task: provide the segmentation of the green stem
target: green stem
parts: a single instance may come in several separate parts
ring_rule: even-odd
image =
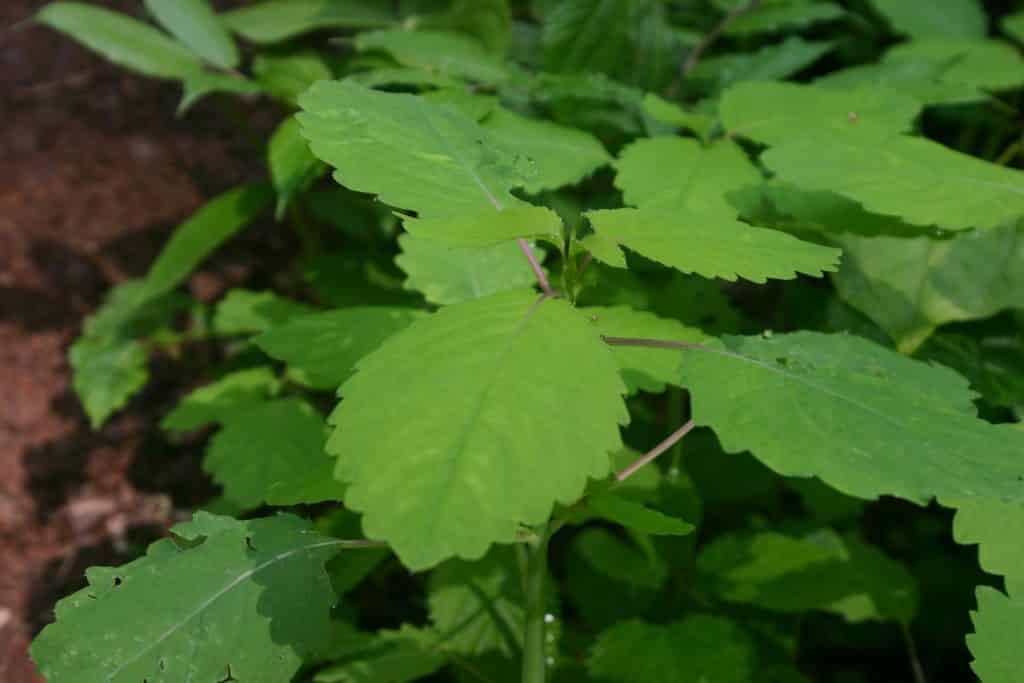
[[[544,596],[544,583],[547,572],[547,551],[549,535],[546,527],[539,530],[539,539],[527,547],[526,591],[526,618],[523,654],[522,683],[546,683],[546,674],[545,619],[546,607]]]

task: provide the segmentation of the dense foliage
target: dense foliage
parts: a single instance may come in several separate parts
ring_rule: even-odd
[[[197,339],[216,342],[221,356],[162,422],[168,434],[211,431],[204,467],[224,494],[125,567],[90,569],[87,587],[61,601],[31,653],[53,683],[465,681],[743,683],[965,680],[967,661],[983,683],[1017,682],[1024,665],[1024,335],[1023,15],[973,0],[530,0],[263,0],[218,14],[205,0],[144,0],[136,18],[79,2],[53,2],[36,18],[134,72],[183,83],[182,115],[202,97],[276,103],[281,123],[266,141],[266,181],[234,188],[213,199],[178,228],[144,278],[115,287],[69,351],[76,392],[97,429],[146,383],[149,358]],[[303,248],[274,291],[235,289],[213,304],[193,300],[180,286],[216,248],[270,211]]]

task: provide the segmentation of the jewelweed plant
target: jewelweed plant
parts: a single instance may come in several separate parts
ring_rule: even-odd
[[[973,624],[960,628],[983,683],[1019,683],[1024,659],[1024,179],[1021,169],[1024,17],[970,0],[753,0],[264,0],[219,13],[204,0],[144,0],[136,18],[77,1],[50,3],[36,18],[132,71],[183,82],[182,114],[201,97],[276,100],[281,122],[266,142],[266,181],[237,187],[213,199],[178,227],[145,277],[116,287],[70,349],[75,389],[96,428],[146,383],[148,355],[192,337],[222,340],[225,360],[161,422],[170,434],[215,427],[203,466],[224,494],[124,567],[89,569],[87,587],[63,600],[31,649],[41,671],[53,683],[219,683],[469,681],[668,683],[945,680],[929,655],[942,648],[936,622],[964,622],[976,583]],[[303,244],[300,263],[278,264],[295,285],[286,291],[232,290],[212,307],[189,298],[179,287],[206,257],[267,210]],[[950,518],[956,542],[980,547],[980,572],[943,543]],[[892,645],[902,656],[879,674],[869,662]]]

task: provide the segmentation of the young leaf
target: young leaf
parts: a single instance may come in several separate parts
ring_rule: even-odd
[[[306,384],[315,388],[334,389],[351,376],[358,361],[367,354],[380,346],[385,340],[406,327],[421,315],[413,309],[386,307],[356,307],[300,316],[272,328],[252,341],[271,357],[286,363],[292,372],[297,372]]]
[[[916,99],[878,87],[862,87],[851,90],[832,89],[803,84],[744,81],[731,88],[723,94],[720,105],[721,123],[731,135],[738,135],[769,145],[801,140],[810,134],[818,134],[838,140],[853,136],[861,142],[866,138],[877,140],[908,131],[921,111],[921,105]]]
[[[1019,636],[1024,628],[1024,601],[1020,597],[1010,598],[992,587],[978,587],[976,594],[979,609],[971,614],[976,633],[967,635],[967,644],[973,656],[972,669],[984,683],[1016,683],[1024,663]]]
[[[137,683],[143,680],[174,680],[217,681],[227,675],[255,683],[279,683],[292,677],[306,656],[319,650],[328,631],[329,611],[334,598],[323,566],[345,543],[316,535],[305,521],[288,515],[242,522],[197,512],[192,521],[172,529],[183,541],[166,539],[151,545],[147,555],[119,568],[93,568],[88,571],[89,586],[57,603],[57,621],[42,631],[30,651],[44,676],[54,683]],[[104,635],[81,647],[83,633]]]
[[[128,399],[144,386],[149,376],[147,368],[147,354],[138,340],[114,336],[92,336],[87,334],[76,340],[69,349],[69,362],[73,372],[73,389],[81,402],[92,427],[97,429],[113,414],[127,403]]]
[[[668,625],[653,625],[636,620],[624,621],[601,633],[588,658],[587,669],[594,679],[619,683],[649,683],[653,681],[672,681],[676,683],[750,683],[756,680],[756,654],[753,639],[733,622],[725,618],[706,615],[694,615]]]
[[[441,564],[430,576],[428,592],[428,603],[431,622],[443,641],[446,649],[464,655],[477,655],[495,651],[507,657],[520,656],[526,617],[524,605],[526,598],[520,578],[521,573],[513,548],[500,546],[491,549],[481,560],[470,562],[454,559]]]
[[[202,71],[202,66],[198,58],[187,48],[156,29],[125,15],[92,5],[78,2],[55,2],[45,6],[35,17],[38,21],[66,34],[119,65],[145,75],[161,78],[183,79]]]
[[[666,514],[610,492],[606,492],[587,498],[585,502],[586,512],[593,516],[613,522],[626,528],[643,534],[660,535],[686,535],[692,533],[696,528],[693,524]]]
[[[917,610],[918,592],[914,579],[904,567],[875,548],[853,538],[843,538],[827,528],[796,537],[774,532],[720,536],[704,547],[697,561],[698,572],[719,597],[729,602],[752,605],[763,609],[787,612],[822,610],[838,614],[853,623],[869,620],[892,620],[909,625]]]
[[[317,683],[406,683],[423,679],[438,671],[448,660],[441,647],[442,643],[437,633],[427,629],[404,626],[396,631],[382,631],[364,647],[346,654],[346,662],[332,665],[317,673],[313,679]]]
[[[509,78],[508,70],[501,60],[488,53],[479,42],[468,36],[457,33],[433,31],[382,30],[358,34],[355,42],[356,48],[363,52],[385,52],[402,66],[411,67],[491,86],[499,84]]]
[[[746,36],[763,33],[777,32],[783,29],[798,29],[808,27],[818,23],[835,20],[844,16],[844,9],[837,4],[830,2],[818,2],[814,0],[764,0],[755,8],[740,15],[726,27],[725,33],[729,35]],[[719,0],[715,3],[725,9],[732,9],[739,5],[748,3],[750,0]]]
[[[885,237],[843,237],[837,241],[845,253],[843,267],[833,277],[838,292],[845,301],[869,317],[888,333],[902,353],[912,353],[941,325],[951,322],[986,318],[1005,308],[1024,306],[1024,233],[1014,225],[987,231],[962,233],[949,240],[938,240],[927,237],[908,239]]]
[[[165,416],[161,422],[161,427],[167,431],[185,432],[195,430],[208,424],[225,422],[236,412],[245,410],[264,401],[278,391],[279,383],[274,373],[268,367],[257,367],[226,374],[220,379],[195,390],[183,398],[170,413]]]
[[[214,316],[212,326],[219,335],[232,335],[260,333],[282,325],[294,318],[310,314],[314,311],[309,305],[280,296],[271,291],[255,291],[238,288],[230,290],[226,296],[218,303]]]
[[[354,190],[376,194],[384,201],[396,207],[416,211],[421,218],[442,218],[466,214],[481,215],[523,204],[510,193],[511,188],[524,186],[532,173],[530,166],[516,151],[494,142],[474,121],[447,107],[435,105],[413,95],[376,92],[350,82],[318,82],[299,99],[304,112],[297,115],[314,154],[336,168],[335,179]]]
[[[782,232],[754,227],[722,215],[700,213],[681,207],[603,210],[591,211],[586,214],[596,232],[646,257],[685,273],[695,273],[703,277],[734,281],[738,276],[759,284],[769,279],[794,279],[798,272],[817,277],[836,268],[840,254],[838,250],[803,241]]]
[[[374,0],[265,0],[251,5],[232,10],[222,15],[222,19],[231,30],[252,42],[262,44],[277,43],[314,30],[329,28],[376,28],[386,26],[396,21],[390,5]]]
[[[242,411],[235,412],[226,419],[223,429],[212,439],[203,466],[224,489],[224,497],[247,510],[265,503],[280,505],[308,504],[341,499],[345,488],[331,476],[335,461],[325,453],[326,428],[322,419],[309,405],[296,398],[283,398],[256,405]]]
[[[978,0],[937,0],[919,5],[913,5],[902,0],[871,0],[871,3],[897,33],[915,38],[944,38],[981,39],[986,35],[988,19]]]
[[[277,193],[275,216],[278,220],[282,219],[294,196],[306,188],[326,171],[325,166],[310,151],[308,142],[302,137],[298,121],[293,117],[284,120],[271,137],[268,148],[268,165],[273,185]]]
[[[206,0],[145,0],[145,7],[162,26],[204,60],[223,69],[232,69],[238,65],[240,57],[237,49],[226,29]]]
[[[254,57],[252,64],[253,76],[269,94],[280,99],[293,106],[297,103],[298,97],[314,83],[320,80],[329,80],[332,76],[332,71],[321,54],[311,49],[296,49],[294,50],[261,52]]]
[[[834,192],[862,204],[869,212],[894,216],[914,225],[933,226],[948,230],[965,230],[973,228],[992,228],[1024,217],[1024,172],[1001,167],[958,152],[926,139],[897,136],[873,143],[849,137],[808,135],[771,149],[762,156],[763,163],[781,178],[805,190]],[[878,154],[879,145],[886,151]]]
[[[369,536],[388,540],[405,565],[415,570],[427,568],[448,557],[479,558],[493,542],[513,542],[518,523],[534,524],[546,520],[554,502],[571,502],[581,495],[587,477],[601,477],[609,471],[608,454],[621,447],[616,425],[627,420],[621,396],[624,392],[612,354],[581,316],[561,300],[539,299],[531,292],[511,292],[450,306],[398,333],[358,364],[358,372],[341,388],[344,399],[330,418],[335,428],[327,449],[338,457],[337,477],[351,484],[345,502],[352,509],[364,513],[364,528]],[[402,489],[400,499],[390,494]]]
[[[269,187],[263,184],[242,185],[224,193],[209,201],[178,227],[148,271],[145,281],[147,296],[154,297],[166,293],[178,285],[211,253],[224,242],[257,217],[269,204],[273,195]]]
[[[702,343],[708,339],[707,335],[699,329],[687,326],[676,320],[659,317],[650,313],[634,310],[626,306],[604,307],[593,306],[580,309],[591,321],[601,335],[612,337],[626,337],[668,340],[687,343]],[[672,353],[666,353],[664,349],[635,346],[612,346],[623,379],[631,394],[639,391],[662,393],[668,385],[678,385],[678,357]]]
[[[708,214],[735,218],[737,211],[726,199],[727,194],[746,186],[760,183],[762,176],[750,162],[740,147],[728,140],[705,146],[692,139],[677,137],[659,137],[639,140],[626,147],[614,164],[617,172],[615,184],[622,192],[626,203],[643,208],[652,207],[678,207]]]
[[[478,248],[455,248],[409,235],[403,235],[398,239],[402,251],[394,261],[408,276],[405,288],[421,292],[428,302],[442,305],[453,304],[505,291],[530,287],[535,281],[535,276],[516,243],[507,243]]]
[[[691,390],[693,416],[698,425],[713,426],[727,453],[748,450],[773,470],[788,476],[817,476],[839,491],[862,498],[894,495],[922,503],[935,496],[944,501],[973,496],[987,496],[1024,501],[1018,478],[1024,470],[1019,454],[1024,446],[1024,432],[983,422],[974,417],[973,396],[964,380],[950,370],[913,361],[858,337],[799,332],[765,337],[727,337],[722,343],[683,353],[683,384]],[[751,405],[759,405],[764,411],[752,413]]]
[[[483,127],[491,134],[491,138],[509,149],[517,149],[533,162],[535,172],[527,181],[523,187],[527,193],[536,194],[544,190],[552,190],[579,182],[609,162],[611,158],[599,140],[584,131],[547,121],[527,118],[503,108],[494,109],[483,122]]]

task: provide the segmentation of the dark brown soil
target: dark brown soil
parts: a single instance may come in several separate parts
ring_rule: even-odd
[[[99,433],[92,433],[70,388],[66,349],[80,329],[83,317],[95,309],[110,286],[144,271],[173,227],[208,197],[259,172],[257,149],[227,126],[229,101],[204,102],[184,119],[174,119],[179,86],[132,77],[44,27],[10,28],[44,4],[38,0],[4,0],[0,5],[0,387],[0,659],[0,680],[11,683],[41,680],[26,654],[30,637],[51,620],[54,601],[81,586],[86,565],[123,563],[172,523],[185,507],[200,501],[213,490],[198,468],[199,444],[169,453],[154,426],[159,416],[183,389],[180,368],[168,359],[154,361],[151,386]],[[227,248],[189,284],[203,298],[251,276],[249,265],[268,255],[287,258],[291,245],[263,225]],[[142,4],[131,0],[99,2],[131,13]]]

